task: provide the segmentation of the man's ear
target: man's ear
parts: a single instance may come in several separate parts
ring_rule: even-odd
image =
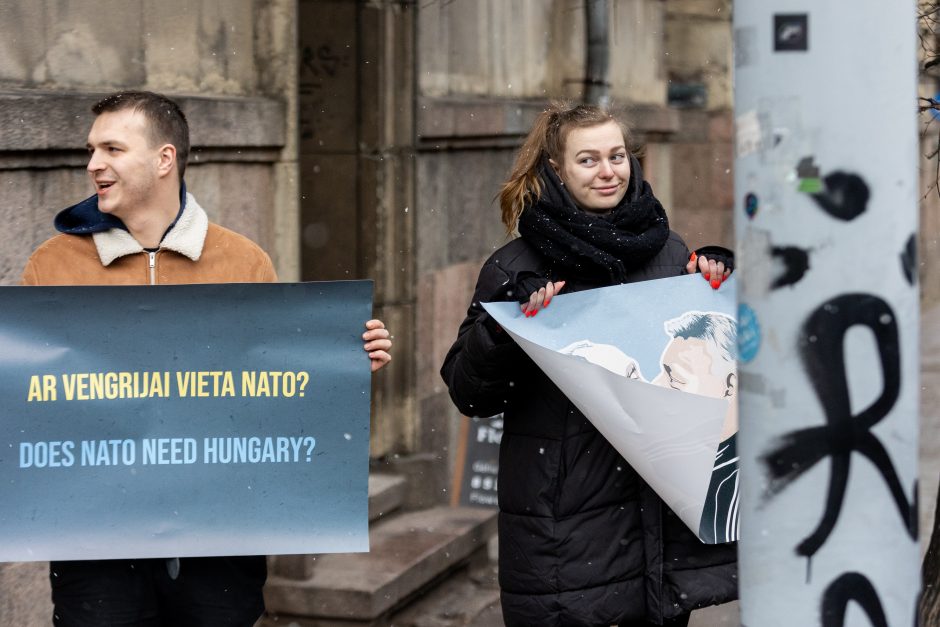
[[[162,177],[170,174],[176,170],[177,162],[176,164],[177,155],[175,145],[167,143],[161,146],[158,151],[158,176]]]
[[[724,396],[726,398],[733,398],[736,393],[736,373],[732,371],[728,376],[726,380],[726,390]]]

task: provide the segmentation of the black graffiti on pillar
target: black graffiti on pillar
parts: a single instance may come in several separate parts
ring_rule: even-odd
[[[823,595],[821,611],[822,617],[822,627],[845,627],[845,616],[849,601],[855,601],[862,608],[873,627],[887,627],[888,623],[881,603],[876,591],[870,581],[861,573],[849,572],[840,576],[828,586]]]
[[[775,258],[780,259],[784,265],[784,271],[774,279],[770,289],[777,289],[785,286],[794,284],[803,278],[804,275],[809,268],[809,254],[806,250],[796,247],[790,246],[782,247],[774,246],[771,250],[771,255]]]
[[[895,315],[887,302],[873,295],[856,293],[837,296],[818,307],[804,323],[800,337],[801,358],[826,417],[827,425],[794,431],[781,437],[774,448],[762,457],[771,479],[767,494],[768,498],[780,493],[793,481],[828,456],[831,462],[830,480],[825,511],[816,529],[797,546],[796,553],[810,558],[823,545],[836,524],[843,502],[850,472],[851,453],[857,452],[868,458],[880,472],[889,488],[908,533],[915,539],[917,532],[917,508],[916,485],[914,503],[909,504],[887,451],[870,429],[887,415],[897,400],[900,390],[899,334]],[[875,336],[884,384],[881,395],[867,408],[853,417],[851,410],[844,355],[844,336],[850,328],[857,325],[869,328]]]
[[[916,235],[912,234],[907,241],[905,248],[900,255],[903,273],[909,284],[914,285],[917,279],[917,244]]]
[[[870,192],[867,184],[859,175],[837,171],[823,178],[823,191],[811,194],[814,201],[831,216],[846,221],[853,220],[865,211],[870,197]]]

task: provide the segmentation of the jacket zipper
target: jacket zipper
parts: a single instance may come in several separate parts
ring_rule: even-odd
[[[156,251],[151,251],[153,252],[148,252],[149,256],[149,265],[150,285],[156,285],[155,263],[156,255]]]

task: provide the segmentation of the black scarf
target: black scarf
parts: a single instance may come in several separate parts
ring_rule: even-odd
[[[614,284],[622,283],[629,272],[645,264],[661,250],[670,235],[666,212],[643,177],[638,161],[631,155],[631,176],[627,192],[622,200],[609,214],[602,216],[589,213],[578,208],[547,160],[542,160],[540,176],[543,188],[539,198],[523,210],[518,226],[521,237],[550,259],[556,271],[595,282]]]

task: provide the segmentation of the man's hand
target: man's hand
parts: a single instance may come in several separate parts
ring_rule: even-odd
[[[363,348],[368,354],[371,361],[371,372],[376,372],[391,361],[391,356],[388,351],[390,351],[392,346],[391,336],[381,320],[374,319],[366,322],[365,326],[367,330],[363,335],[364,344]]]

